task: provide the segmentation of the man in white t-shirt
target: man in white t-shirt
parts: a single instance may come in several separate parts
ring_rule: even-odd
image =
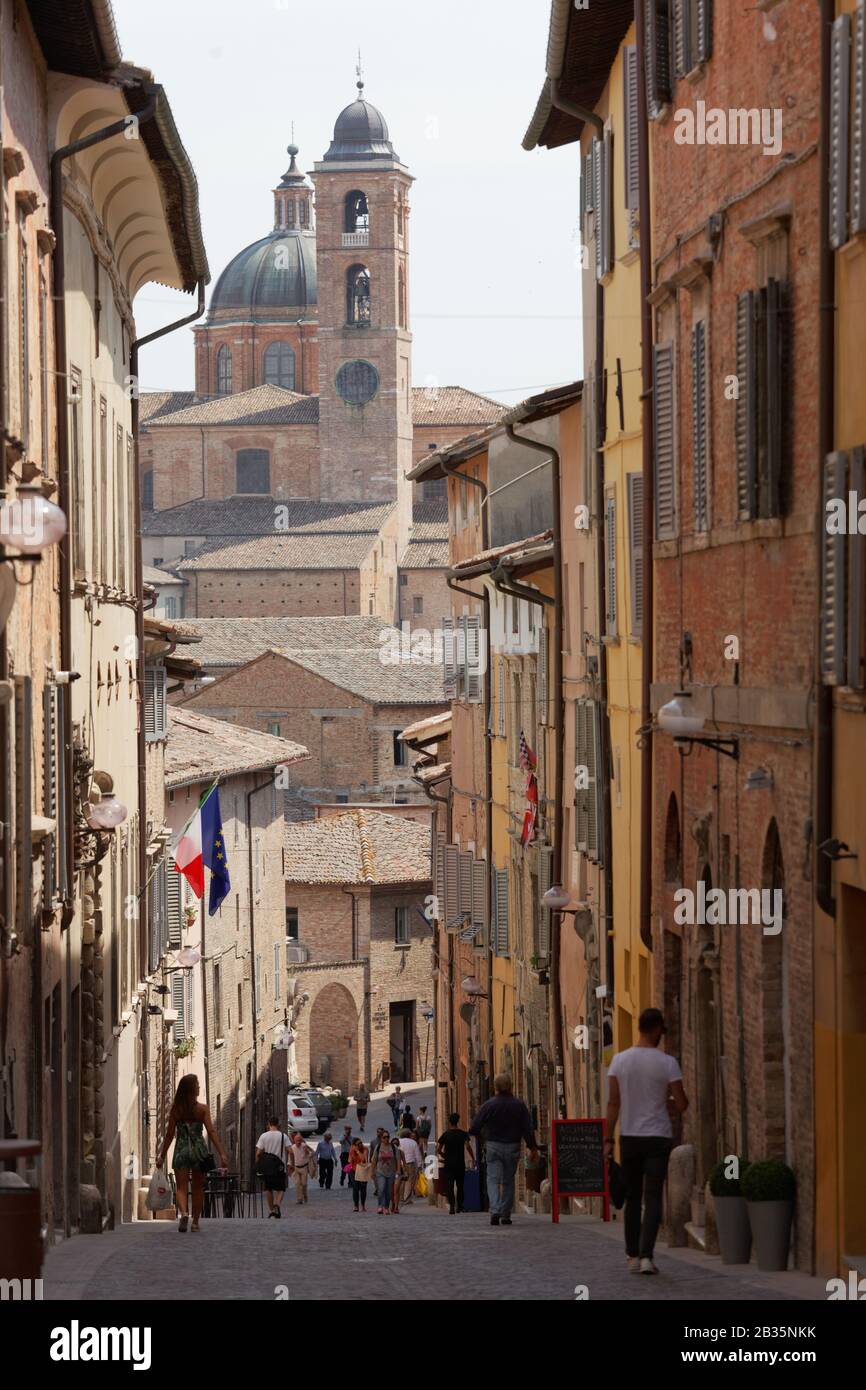
[[[639,1035],[638,1043],[615,1056],[608,1071],[608,1101],[605,1152],[609,1158],[613,1156],[613,1138],[616,1126],[620,1122],[620,1151],[627,1192],[624,1219],[627,1257],[630,1269],[647,1275],[659,1272],[653,1261],[654,1246],[661,1217],[662,1195],[673,1138],[671,1112],[683,1113],[688,1105],[678,1062],[658,1048],[665,1029],[662,1013],[653,1007],[642,1011],[638,1021]]]
[[[269,1119],[269,1128],[260,1135],[256,1143],[256,1174],[262,1179],[269,1209],[269,1217],[281,1218],[281,1207],[287,1184],[287,1164],[290,1141],[289,1137],[281,1131],[279,1119],[275,1115]]]
[[[401,1205],[411,1203],[416,1179],[422,1163],[422,1157],[420,1149],[415,1139],[409,1135],[402,1135],[398,1140],[399,1146],[402,1152],[405,1164],[405,1176],[401,1188]]]

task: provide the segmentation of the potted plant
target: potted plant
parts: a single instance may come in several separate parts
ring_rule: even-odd
[[[728,1264],[748,1264],[751,1256],[752,1236],[745,1199],[741,1191],[741,1180],[750,1165],[746,1159],[738,1158],[739,1175],[728,1177],[725,1172],[731,1166],[731,1157],[719,1161],[711,1170],[708,1180],[716,1218],[722,1262]]]
[[[348,1107],[348,1098],[338,1091],[334,1091],[330,1096],[333,1117],[339,1119],[345,1117]]]
[[[196,1039],[193,1034],[175,1045],[174,1052],[176,1059],[182,1059],[194,1055],[196,1047]]]
[[[751,1163],[741,1179],[741,1192],[746,1201],[759,1269],[763,1271],[779,1271],[787,1269],[796,1184],[795,1173],[780,1159],[768,1159]]]
[[[546,1159],[540,1152],[537,1159],[533,1160],[528,1153],[524,1158],[526,1187],[528,1191],[539,1192],[541,1188],[541,1184],[546,1174]]]

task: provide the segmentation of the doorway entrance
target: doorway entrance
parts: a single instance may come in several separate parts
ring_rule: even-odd
[[[390,1053],[390,1074],[392,1082],[408,1082],[414,1079],[415,1001],[398,1002],[389,1005]]]

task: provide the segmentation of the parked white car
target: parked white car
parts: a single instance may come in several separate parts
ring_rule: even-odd
[[[287,1099],[287,1118],[289,1134],[294,1129],[303,1135],[316,1134],[319,1126],[319,1119],[315,1105],[309,1096],[303,1092],[290,1092]]]

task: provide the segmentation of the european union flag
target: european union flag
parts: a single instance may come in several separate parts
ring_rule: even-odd
[[[203,863],[211,870],[209,897],[209,916],[213,916],[230,890],[231,885],[223,833],[218,789],[216,786],[201,806],[202,850]]]

